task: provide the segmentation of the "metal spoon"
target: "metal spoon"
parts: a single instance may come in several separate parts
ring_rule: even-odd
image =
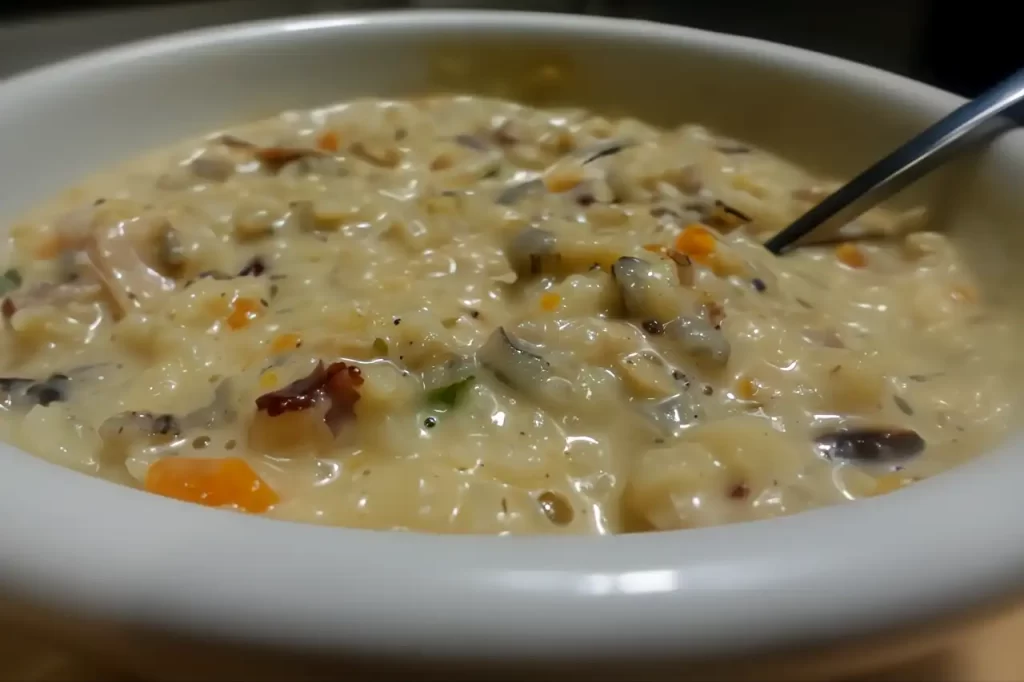
[[[972,144],[1002,132],[1019,124],[1024,113],[1024,68],[977,98],[965,104],[918,135],[841,187],[765,243],[765,247],[776,255],[813,231],[835,232],[842,238],[842,228],[854,219],[942,164],[957,152]]]

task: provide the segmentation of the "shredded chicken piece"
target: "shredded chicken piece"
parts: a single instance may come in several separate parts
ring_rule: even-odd
[[[124,222],[119,222],[95,233],[86,248],[86,252],[104,285],[119,308],[118,317],[133,309],[145,307],[175,289],[175,282],[151,268],[143,261],[126,234]]]

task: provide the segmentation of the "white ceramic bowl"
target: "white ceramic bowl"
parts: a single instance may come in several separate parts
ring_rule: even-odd
[[[984,606],[1024,586],[1024,442],[1016,439],[977,462],[890,496],[773,521],[681,532],[598,538],[436,537],[295,525],[200,508],[116,486],[52,466],[9,447],[0,447],[0,612],[152,675],[173,678],[189,675],[257,678],[330,674],[343,666],[373,672],[413,663],[412,670],[521,675],[525,669],[636,679],[688,669],[719,675],[781,651],[823,652],[815,661],[832,661],[842,644],[846,666],[913,650],[903,634],[896,649],[884,646],[894,631],[923,633],[919,626]],[[404,95],[440,87],[480,89],[500,79],[520,85],[530,67],[553,60],[571,77],[555,94],[563,100],[667,123],[698,120],[825,172],[845,175],[959,103],[958,98],[918,83],[837,59],[758,41],[645,23],[551,15],[437,11],[285,20],[212,29],[126,46],[38,70],[0,84],[0,215],[8,218],[90,171],[164,142],[279,111],[363,95]],[[997,295],[1016,271],[1002,254],[1024,255],[1024,134],[1008,135],[956,177],[917,187],[919,199],[942,189],[943,219],[956,230],[973,229],[969,251]]]

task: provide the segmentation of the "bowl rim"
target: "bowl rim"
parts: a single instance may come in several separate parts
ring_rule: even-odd
[[[780,519],[681,532],[602,537],[535,537],[441,536],[319,527],[218,512],[136,491],[60,468],[5,445],[0,446],[0,584],[8,592],[67,613],[180,633],[318,652],[339,651],[468,659],[634,659],[647,656],[712,657],[843,639],[947,615],[1024,587],[1024,498],[1015,482],[1024,471],[1023,446],[1010,442],[978,460],[883,498],[831,507]],[[127,44],[32,70],[0,83],[0,101],[39,100],[70,82],[202,45],[229,46],[291,34],[375,32],[385,40],[407,31],[469,25],[496,30],[552,32],[568,36],[689,43],[776,63],[789,70],[891,89],[895,102],[942,113],[964,100],[915,81],[834,57],[754,39],[641,21],[542,13],[436,10],[380,12],[283,18],[201,29]]]

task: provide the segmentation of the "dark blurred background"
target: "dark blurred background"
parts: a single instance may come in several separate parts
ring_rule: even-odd
[[[906,75],[970,97],[1024,64],[1024,43],[1010,3],[998,4],[993,0],[861,0],[856,2],[833,0],[421,0],[214,0],[180,2],[176,0],[36,0],[23,4],[11,3],[0,9],[0,78],[36,65],[114,43],[201,26],[286,15],[336,11],[453,7],[539,10],[643,18],[756,37],[830,53]]]

